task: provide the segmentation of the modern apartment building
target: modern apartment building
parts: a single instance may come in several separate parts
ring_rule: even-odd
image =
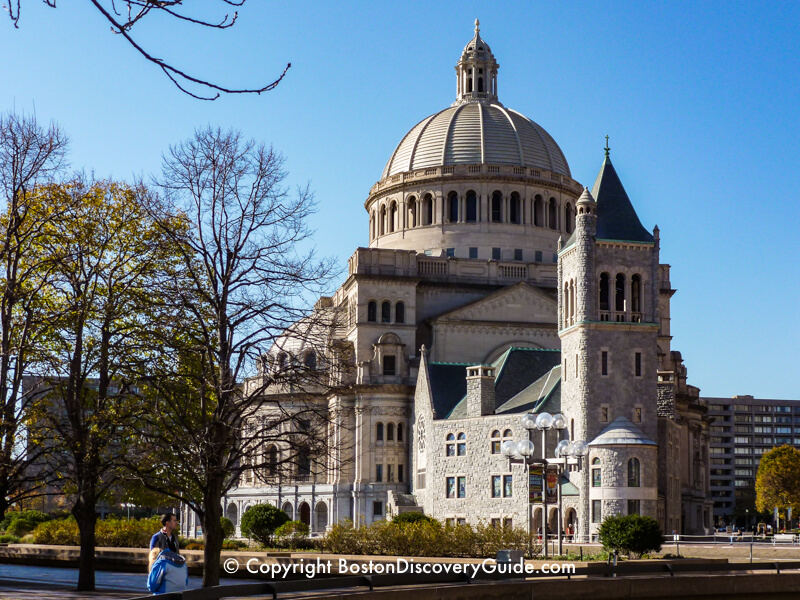
[[[709,416],[712,420],[710,444],[710,487],[714,505],[714,518],[716,524],[733,522],[738,516],[740,521],[745,510],[753,511],[752,505],[755,495],[755,479],[761,455],[773,447],[788,444],[800,448],[800,401],[765,399],[756,399],[752,396],[744,395],[730,398],[704,398],[709,408]],[[740,507],[737,512],[737,499]]]

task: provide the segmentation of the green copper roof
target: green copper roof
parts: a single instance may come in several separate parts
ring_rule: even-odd
[[[654,237],[643,227],[627,194],[608,156],[606,156],[591,192],[597,203],[597,218],[596,239],[654,243]]]

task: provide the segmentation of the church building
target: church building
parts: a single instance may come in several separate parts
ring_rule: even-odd
[[[537,530],[545,518],[582,537],[593,534],[606,515],[636,513],[657,518],[666,533],[704,533],[712,526],[708,474],[709,419],[698,389],[688,384],[680,353],[670,349],[670,266],[659,262],[660,231],[643,227],[606,148],[599,174],[589,189],[576,181],[558,144],[539,124],[499,102],[498,64],[476,21],[474,35],[465,46],[456,65],[456,98],[454,103],[417,123],[398,144],[364,203],[369,243],[350,256],[346,279],[333,296],[319,299],[315,311],[337,315],[338,327],[325,334],[324,350],[294,348],[296,355],[317,364],[313,351],[347,356],[353,369],[342,371],[348,385],[323,399],[334,418],[331,447],[337,466],[331,470],[308,467],[274,477],[247,476],[225,499],[225,514],[237,524],[248,505],[269,502],[319,532],[343,518],[367,524],[409,509],[454,522],[507,524]],[[505,441],[533,440],[535,456],[542,456],[541,432],[526,428],[524,416],[546,413],[563,415],[563,428],[544,433],[546,457],[552,457],[559,439],[586,442],[586,455],[555,478],[562,501],[562,514],[532,489],[527,466],[502,454]],[[277,445],[264,449],[265,456],[276,456],[294,449]]]

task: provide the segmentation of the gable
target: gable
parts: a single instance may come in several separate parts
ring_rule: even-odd
[[[449,311],[431,319],[432,323],[439,324],[458,322],[539,323],[555,324],[557,320],[557,298],[525,282],[521,282],[504,288],[485,297]]]

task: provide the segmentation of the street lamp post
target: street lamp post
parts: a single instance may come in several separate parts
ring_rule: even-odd
[[[535,415],[529,413],[522,416],[522,424],[528,433],[528,439],[517,442],[506,440],[501,447],[502,454],[508,458],[509,463],[521,462],[525,464],[528,477],[528,485],[530,485],[530,465],[541,465],[543,478],[542,501],[542,533],[544,553],[544,557],[548,557],[547,540],[547,499],[546,481],[548,465],[553,465],[557,467],[557,480],[556,484],[558,513],[557,523],[558,549],[559,554],[563,554],[562,528],[562,501],[560,479],[563,472],[568,465],[576,465],[581,470],[581,460],[588,452],[588,445],[582,441],[559,440],[555,450],[556,459],[546,459],[546,432],[551,428],[559,431],[559,437],[567,425],[566,417],[559,413],[554,416],[547,413],[542,413]],[[541,459],[533,459],[534,445],[530,438],[534,429],[541,431],[542,445]],[[577,460],[569,462],[570,457]]]

